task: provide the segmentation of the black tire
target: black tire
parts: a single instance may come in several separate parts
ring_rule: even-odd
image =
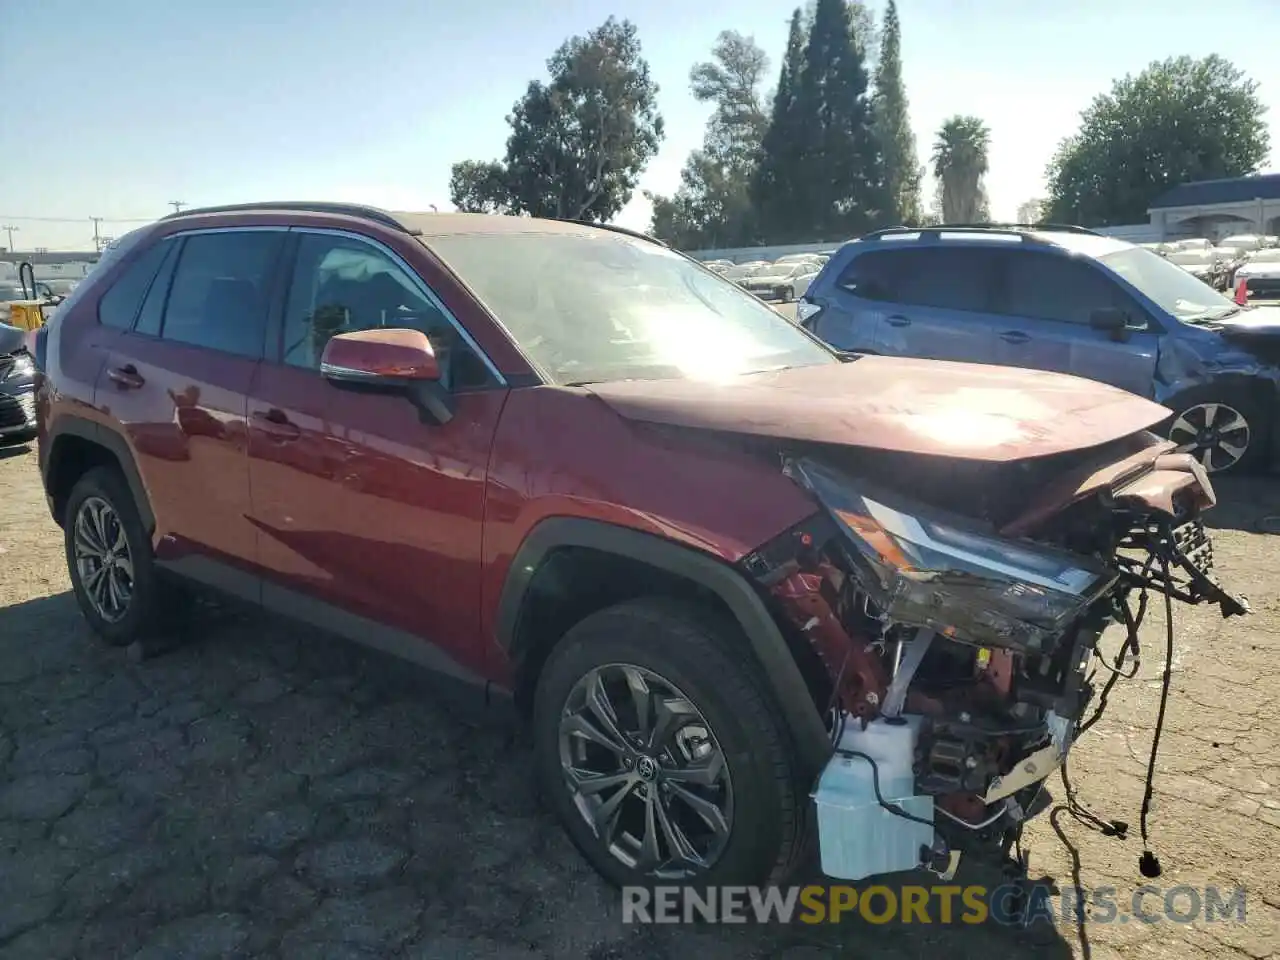
[[[82,612],[95,634],[109,646],[124,647],[135,641],[150,639],[172,624],[172,616],[185,598],[184,594],[158,575],[150,542],[127,483],[118,470],[108,467],[99,467],[88,471],[77,481],[68,498],[64,517],[64,546],[73,589]],[[99,612],[82,581],[76,558],[76,522],[83,506],[91,497],[105,501],[119,520],[132,562],[132,591],[122,616],[117,619],[109,619]]]
[[[616,886],[666,884],[722,885],[778,883],[794,869],[806,850],[807,797],[791,762],[790,738],[763,679],[732,624],[700,608],[658,597],[626,602],[591,615],[572,628],[552,652],[538,680],[533,713],[535,761],[542,792],[580,852],[603,877]],[[597,667],[624,663],[650,671],[674,685],[695,707],[721,749],[732,785],[733,819],[721,853],[709,867],[685,878],[658,877],[616,858],[579,811],[561,764],[560,731],[561,716],[577,683]]]
[[[1163,434],[1180,445],[1193,441],[1198,444],[1188,452],[1203,463],[1205,450],[1213,446],[1206,468],[1215,476],[1242,474],[1257,470],[1267,462],[1271,440],[1272,418],[1258,391],[1242,383],[1211,383],[1185,391],[1163,403],[1175,413],[1163,426]],[[1233,411],[1245,422],[1247,430],[1221,431],[1218,441],[1197,439],[1187,428],[1206,424],[1204,417],[1209,409],[1208,405],[1218,406],[1217,423],[1225,425],[1232,422],[1227,410]],[[1230,451],[1242,445],[1245,451],[1232,461]]]

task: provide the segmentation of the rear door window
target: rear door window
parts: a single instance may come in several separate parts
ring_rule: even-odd
[[[161,334],[164,339],[203,347],[254,359],[262,357],[271,281],[285,235],[282,231],[234,230],[188,236],[178,257],[164,312]]]
[[[140,311],[133,332],[152,336],[160,336],[164,308],[171,284],[175,266],[183,242],[179,239],[169,239],[162,244],[165,254],[163,261],[151,284]]]
[[[132,263],[128,264],[100,299],[98,306],[98,319],[103,325],[116,329],[131,329],[154,277],[169,250],[170,244],[157,243],[141,253]]]

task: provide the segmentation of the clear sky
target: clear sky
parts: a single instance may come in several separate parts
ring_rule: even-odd
[[[611,13],[635,21],[656,80],[668,137],[640,184],[659,193],[674,190],[684,158],[701,141],[707,110],[688,93],[689,66],[706,57],[718,31],[731,28],[754,36],[769,54],[775,79],[792,5],[788,0],[571,0],[557,4],[492,0],[0,0],[0,79],[5,115],[0,142],[0,223],[17,225],[16,248],[84,249],[94,233],[87,217],[102,216],[104,235],[129,229],[122,219],[150,219],[167,212],[173,199],[196,205],[264,199],[358,200],[396,209],[449,209],[447,183],[453,161],[499,157],[507,134],[505,115],[531,78],[544,76],[545,60],[566,37],[588,31]],[[995,217],[1012,218],[1020,202],[1043,193],[1043,170],[1058,141],[1074,130],[1079,111],[1115,78],[1168,55],[1222,53],[1261,83],[1275,142],[1271,166],[1280,166],[1280,59],[1270,38],[1280,37],[1280,0],[1077,0],[1056,4],[1017,0],[899,0],[906,85],[922,160],[939,125],[949,115],[968,112],[986,119],[992,134],[988,188]],[[649,206],[638,192],[619,222],[647,227]],[[17,218],[69,218],[70,224]]]

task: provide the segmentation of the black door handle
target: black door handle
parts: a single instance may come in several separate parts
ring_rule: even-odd
[[[255,411],[253,417],[256,426],[265,434],[275,439],[288,440],[299,438],[301,432],[299,427],[290,421],[285,413],[277,409],[273,409],[266,411]]]
[[[121,367],[109,369],[107,374],[109,379],[124,389],[137,389],[144,385],[145,380],[137,371],[135,366],[130,363]]]
[[[1012,330],[1014,331],[1006,331],[1000,334],[1000,338],[1006,342],[1013,344],[1023,344],[1027,342],[1031,339],[1029,335],[1021,331]]]
[[[891,315],[886,318],[886,321],[889,325],[897,327],[903,327],[911,325],[911,319],[901,315]]]

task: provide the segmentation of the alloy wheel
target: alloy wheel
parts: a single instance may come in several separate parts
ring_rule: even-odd
[[[733,820],[733,788],[721,746],[701,712],[674,684],[650,670],[629,664],[608,664],[589,671],[571,690],[560,717],[559,752],[564,779],[577,809],[610,854],[625,865],[658,879],[681,879],[705,871],[719,859],[730,837]]]
[[[128,611],[134,588],[134,572],[131,554],[123,525],[115,509],[103,498],[91,495],[81,503],[74,519],[74,554],[77,576],[91,605],[97,614],[108,622],[119,622]]]
[[[1177,416],[1169,430],[1169,439],[1178,445],[1177,451],[1191,454],[1211,473],[1218,473],[1230,469],[1242,460],[1248,450],[1251,438],[1251,430],[1246,418],[1235,408],[1224,403],[1206,402],[1190,407]]]

